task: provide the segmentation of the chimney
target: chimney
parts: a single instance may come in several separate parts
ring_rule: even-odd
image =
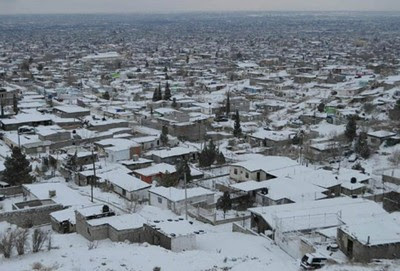
[[[48,191],[49,195],[49,198],[52,198],[56,196],[56,190],[50,190]]]

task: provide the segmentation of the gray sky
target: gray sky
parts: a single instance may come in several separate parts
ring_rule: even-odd
[[[146,12],[170,12],[193,11],[206,11],[261,10],[324,10],[328,11],[333,10],[338,10],[342,11],[347,10],[376,11],[400,11],[400,0],[0,0],[0,14],[41,13],[93,13],[104,12],[108,13],[125,12],[131,13]]]

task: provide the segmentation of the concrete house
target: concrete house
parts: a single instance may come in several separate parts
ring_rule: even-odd
[[[164,163],[175,164],[181,160],[182,159],[191,160],[189,161],[197,160],[198,156],[198,150],[192,147],[173,147],[175,148],[170,148],[166,149],[150,151],[145,154],[145,156],[157,163]]]
[[[95,146],[96,145],[100,153],[106,155],[108,162],[115,162],[123,160],[128,160],[132,159],[136,155],[140,155],[141,151],[141,146],[137,143],[133,141],[128,139],[116,138],[109,138],[111,139],[106,139],[95,142]]]
[[[185,210],[185,190],[172,187],[167,188],[159,186],[161,187],[154,187],[149,190],[149,204],[166,210],[170,210],[179,215]],[[215,192],[202,188],[199,187],[195,188],[187,188],[187,202],[192,205],[199,204],[204,204],[209,205],[215,203],[214,196]]]
[[[374,218],[367,223],[363,223],[348,225],[338,228],[337,233],[337,240],[340,248],[351,260],[362,262],[369,262],[375,259],[400,259],[400,225],[393,215],[384,215],[379,217]]]
[[[246,161],[236,163],[231,165],[230,170],[230,178],[236,181],[245,181],[250,180],[261,181],[271,179],[277,177],[269,172],[277,169],[286,168],[298,165],[297,162],[286,157],[271,156],[267,156],[257,155],[254,159],[250,159]]]
[[[120,242],[127,240],[131,242],[142,242],[141,236],[145,219],[137,214],[133,214],[117,215],[110,209],[108,205],[96,205],[80,209],[75,212],[76,216],[76,232],[90,241],[101,240],[109,238],[111,241]]]
[[[156,164],[151,166],[135,170],[133,172],[139,179],[145,182],[150,184],[154,181],[158,181],[166,174],[172,174],[176,173],[176,167],[169,164],[163,163],[159,163],[161,164]]]
[[[79,118],[84,117],[90,115],[90,110],[79,106],[69,105],[65,105],[61,106],[57,106],[53,108],[53,113],[58,116],[62,118]]]
[[[382,130],[380,131],[369,132],[367,133],[367,137],[368,145],[369,145],[373,147],[378,147],[385,141],[392,137],[396,136],[396,133],[395,133],[388,131],[382,131]]]
[[[99,177],[104,180],[109,187],[111,187],[112,191],[128,200],[133,201],[142,201],[148,198],[148,191],[151,186],[147,183],[139,179],[120,170],[114,170],[99,174]]]
[[[193,223],[182,218],[177,219],[169,219],[161,221],[157,220],[150,222],[144,224],[143,231],[143,239],[148,243],[154,245],[158,245],[174,252],[179,252],[188,250],[192,250],[196,248],[196,235],[200,234],[204,234],[204,231],[196,229],[192,224]]]

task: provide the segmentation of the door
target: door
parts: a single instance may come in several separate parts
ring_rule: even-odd
[[[353,241],[349,239],[348,238],[347,245],[347,253],[350,258],[352,257],[353,251]]]
[[[260,181],[260,172],[257,172],[257,181]]]

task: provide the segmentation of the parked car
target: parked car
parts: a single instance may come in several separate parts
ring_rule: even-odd
[[[310,253],[312,254],[306,254],[302,257],[300,265],[304,270],[314,270],[322,268],[326,263],[327,262],[327,258],[321,255],[314,253]]]

